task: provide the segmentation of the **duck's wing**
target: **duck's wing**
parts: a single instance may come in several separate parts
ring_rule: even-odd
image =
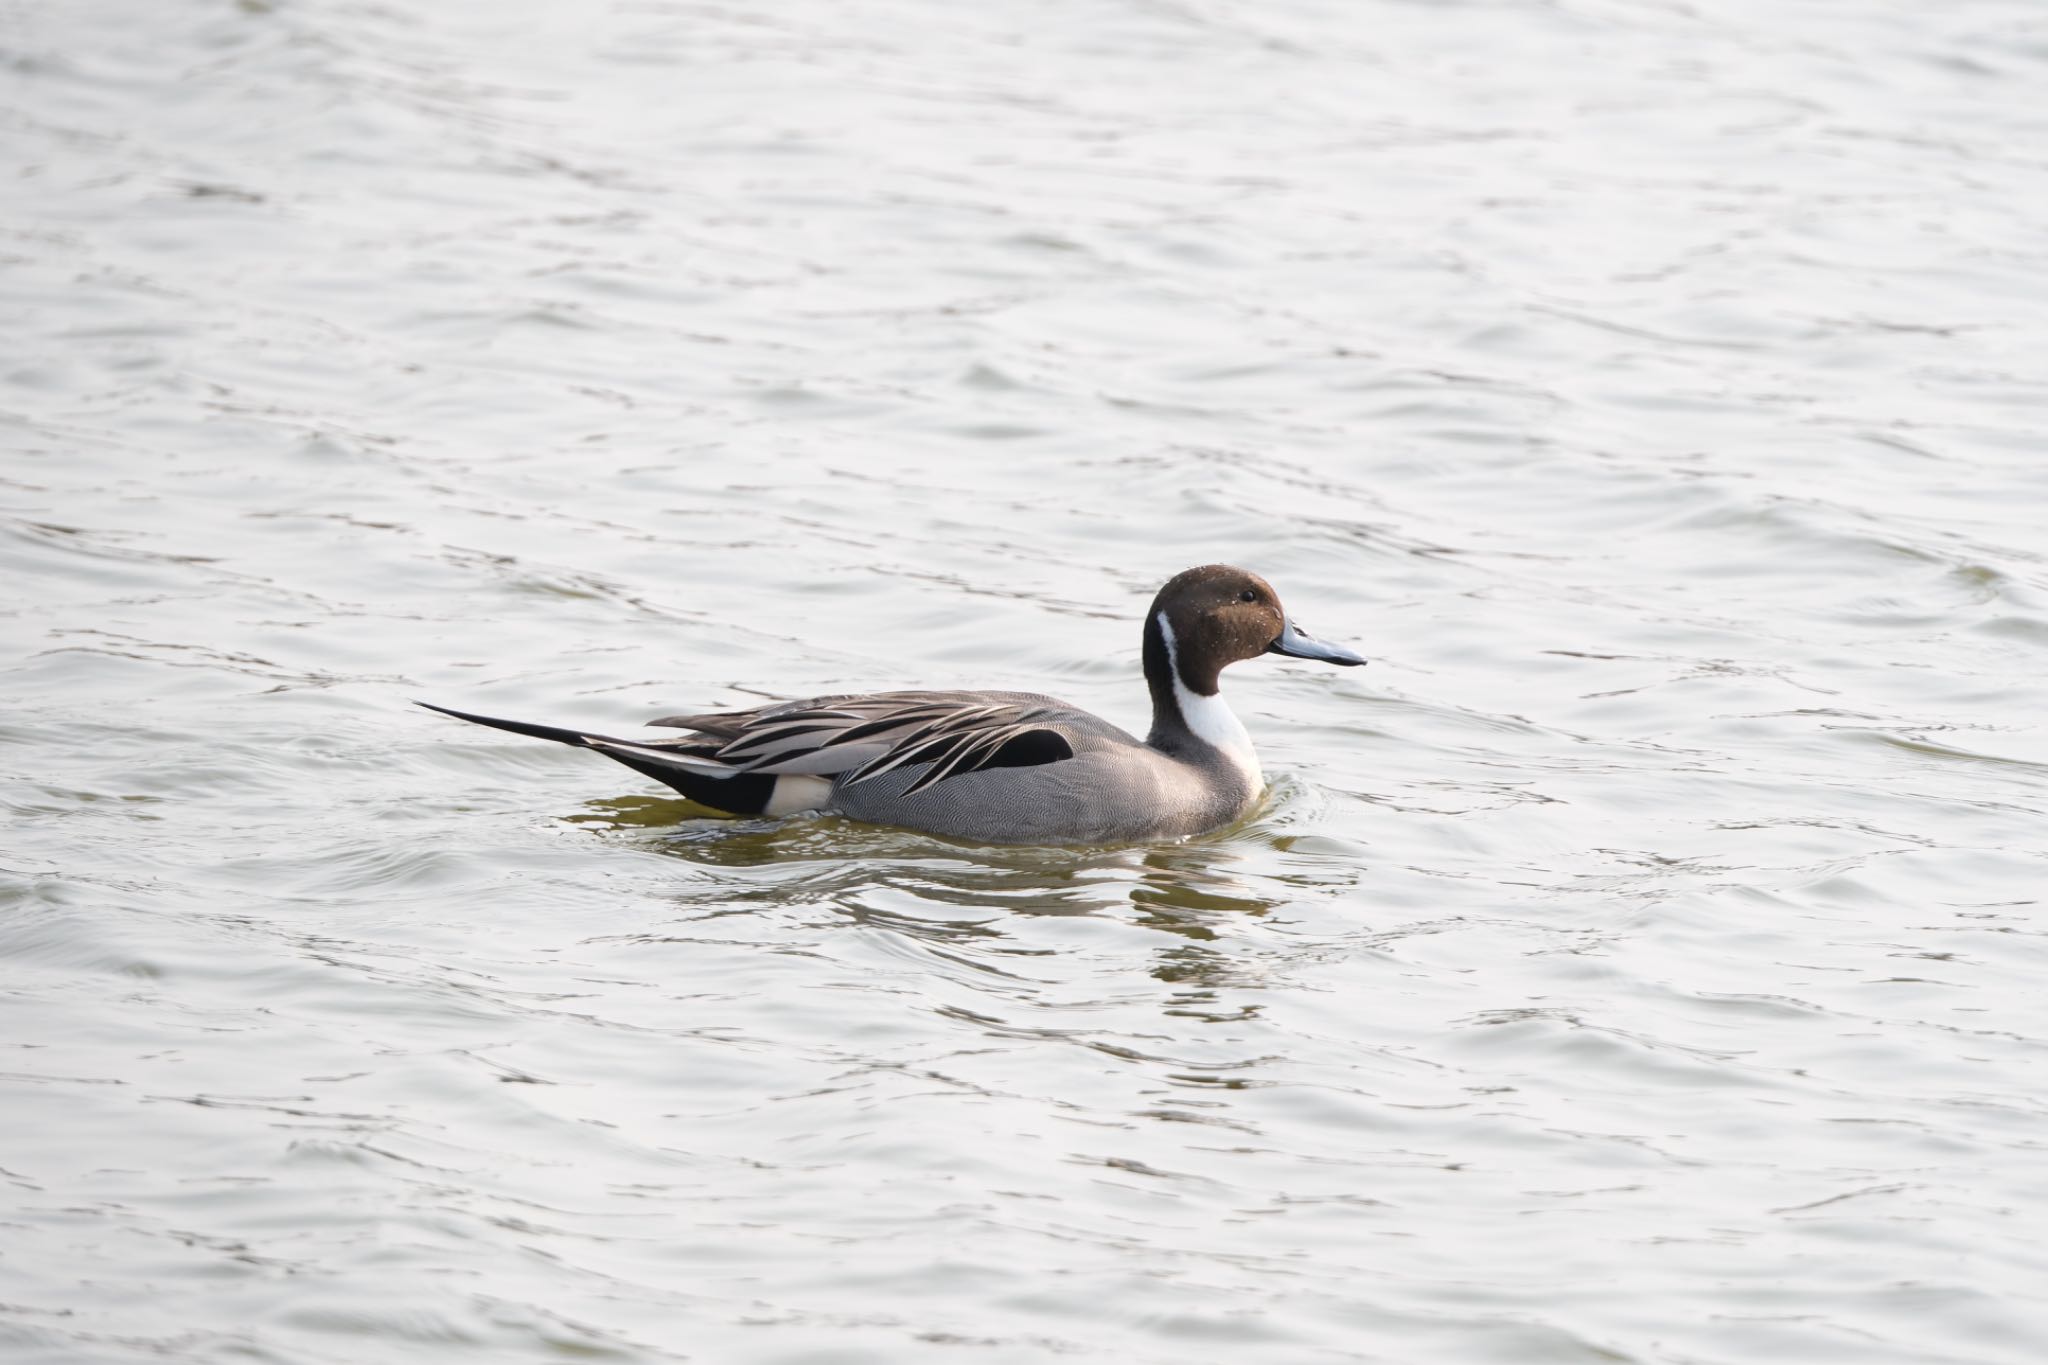
[[[736,773],[832,776],[848,786],[907,766],[928,765],[903,792],[906,796],[957,775],[992,768],[1042,765],[1073,758],[1081,714],[1049,698],[1018,694],[970,692],[896,692],[815,698],[742,712],[662,718],[649,723],[688,730],[704,738],[690,745],[699,762],[708,759]],[[672,754],[668,742],[656,742],[660,750]]]

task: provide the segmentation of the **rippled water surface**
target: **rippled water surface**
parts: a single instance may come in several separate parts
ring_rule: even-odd
[[[2015,1362],[2048,1360],[2048,838],[2048,17],[2026,3],[1268,0],[359,3],[355,0],[0,5],[0,755],[0,1351],[9,1361],[1390,1362]],[[833,690],[929,685],[1046,689],[1142,729],[1137,615],[1172,571],[1218,559],[1263,571],[1307,625],[1374,658],[1362,671],[1261,659],[1229,675],[1274,791],[1244,827],[1182,846],[984,851],[835,820],[717,822],[598,758],[417,712],[410,697],[620,731],[654,715]]]

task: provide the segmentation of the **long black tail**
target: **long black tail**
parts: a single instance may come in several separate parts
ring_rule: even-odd
[[[590,740],[608,738],[555,727],[467,713],[416,700],[415,704],[432,711],[474,723],[533,737],[547,739],[577,747],[591,747]]]
[[[727,778],[663,763],[611,746],[632,746],[635,742],[556,727],[467,713],[423,702],[414,703],[427,709],[466,721],[523,735],[593,750],[675,790],[696,802],[730,814],[753,815],[765,810],[778,781],[774,775],[737,773]]]

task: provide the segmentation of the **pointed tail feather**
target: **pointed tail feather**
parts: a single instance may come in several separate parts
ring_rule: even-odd
[[[592,749],[625,761],[625,754],[652,764],[687,768],[714,777],[722,777],[736,770],[710,753],[679,747],[690,740],[634,741],[594,733],[467,713],[422,702],[414,702],[424,708],[464,720],[529,736]]]
[[[474,723],[533,737],[547,739],[578,747],[591,747],[591,740],[603,737],[586,735],[571,730],[463,712],[416,700],[415,704],[432,711]]]
[[[761,814],[774,798],[778,779],[773,776],[739,773],[707,756],[660,749],[615,738],[556,727],[467,713],[423,702],[415,702],[426,709],[474,723],[598,752],[704,805],[736,815]]]

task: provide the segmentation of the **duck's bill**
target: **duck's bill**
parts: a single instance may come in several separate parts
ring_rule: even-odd
[[[1348,649],[1316,639],[1289,619],[1278,639],[1268,646],[1267,652],[1298,658],[1316,660],[1344,666],[1362,665],[1368,662],[1364,657]]]

